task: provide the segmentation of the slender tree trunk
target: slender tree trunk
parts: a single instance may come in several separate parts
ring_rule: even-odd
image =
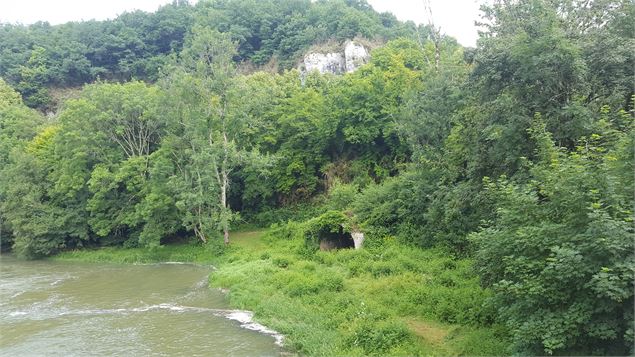
[[[203,235],[202,229],[199,229],[199,225],[201,224],[198,224],[194,227],[194,231],[195,235],[196,236],[200,239],[205,243],[207,243],[207,238],[206,240],[204,233]]]
[[[221,196],[222,214],[221,212],[222,225],[224,236],[224,242],[227,246],[229,243],[229,224],[227,215],[228,211],[227,202],[227,190],[228,182],[227,173],[223,170],[222,175],[223,183],[221,187]]]
[[[439,72],[440,62],[440,42],[439,38],[440,34],[434,30],[435,34],[434,44],[435,46],[435,69],[437,73]]]
[[[440,43],[441,37],[440,28],[437,29],[434,24],[434,21],[432,13],[432,8],[429,0],[423,0],[423,6],[426,11],[428,19],[428,24],[430,28],[432,40],[434,44],[435,48],[435,69],[437,73],[439,72],[440,62]]]
[[[224,237],[224,241],[225,245],[229,245],[229,216],[228,218],[229,209],[227,199],[227,192],[229,184],[228,171],[227,167],[228,153],[228,141],[227,136],[225,132],[223,132],[224,156],[223,163],[221,168],[222,172],[221,173],[222,177],[221,194],[222,216],[222,221]]]

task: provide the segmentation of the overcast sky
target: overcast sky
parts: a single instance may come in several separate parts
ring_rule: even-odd
[[[163,4],[170,3],[172,0],[0,0],[0,22],[29,24],[39,21],[47,21],[52,24],[57,24],[72,21],[88,20],[93,19],[101,20],[115,17],[122,12],[137,9],[147,11],[153,11]],[[480,0],[430,0],[435,25],[441,27],[441,31],[454,37],[465,46],[475,46],[477,35],[474,21],[478,19],[478,12]],[[379,12],[392,12],[401,20],[411,20],[417,23],[427,23],[428,19],[423,8],[423,0],[367,0]]]

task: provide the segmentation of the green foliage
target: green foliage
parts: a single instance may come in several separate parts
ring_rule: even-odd
[[[241,168],[258,175],[258,169],[268,166],[266,160],[251,143],[240,140],[244,134],[243,129],[249,127],[248,117],[237,103],[241,101],[241,92],[235,88],[236,82],[234,78],[236,69],[232,59],[236,50],[236,44],[232,42],[229,35],[209,28],[196,26],[181,55],[178,64],[173,67],[173,73],[164,79],[162,84],[166,92],[164,119],[169,123],[163,145],[165,152],[172,157],[176,171],[170,178],[170,184],[175,188],[176,202],[184,227],[192,232],[204,242],[218,230],[223,230],[225,243],[229,243],[229,224],[238,217],[230,208],[228,195],[233,171]],[[263,166],[257,163],[264,161]]]
[[[347,337],[346,343],[356,348],[360,348],[364,355],[382,355],[390,351],[391,347],[398,346],[412,341],[413,337],[404,323],[387,322],[372,324],[367,321],[360,321],[350,327],[351,331]]]
[[[0,78],[0,108],[5,109],[10,106],[22,104],[22,99],[19,93],[9,86],[4,79]]]
[[[130,82],[125,84],[101,84],[89,86],[83,91],[81,99],[69,101],[60,117],[60,136],[56,144],[56,154],[61,158],[55,163],[56,169],[55,176],[58,188],[66,194],[81,195],[77,198],[85,201],[86,209],[90,214],[88,222],[97,236],[108,238],[110,244],[125,241],[134,246],[141,240],[143,245],[158,245],[161,238],[175,231],[174,203],[166,187],[166,177],[157,172],[158,166],[162,164],[160,154],[156,152],[164,125],[158,118],[158,106],[160,95],[157,87],[149,86],[140,82]],[[86,153],[94,153],[91,159]]]
[[[154,14],[138,11],[122,14],[113,20],[74,22],[52,26],[44,21],[27,26],[0,23],[0,75],[19,90],[28,105],[44,109],[53,104],[48,94],[48,86],[76,86],[99,79],[116,80],[144,79],[153,81],[159,78],[173,54],[182,51],[196,26],[228,34],[238,45],[237,62],[250,61],[257,65],[271,64],[282,69],[290,69],[311,45],[333,39],[340,42],[359,36],[386,40],[404,36],[413,37],[416,30],[413,24],[400,22],[393,15],[374,12],[366,2],[349,2],[341,0],[314,2],[303,0],[280,1],[268,0],[210,0],[191,5],[186,1],[175,1],[160,7]]]
[[[47,104],[46,87],[50,85],[63,86],[74,86],[93,81],[98,78],[127,80],[133,78],[155,79],[167,55],[173,51],[181,51],[185,34],[191,29],[194,8],[183,1],[177,1],[162,7],[154,13],[135,12],[122,14],[114,20],[75,22],[52,26],[45,22],[40,22],[28,26],[5,24],[0,25],[0,75],[5,77],[9,82],[15,84],[27,100],[28,104],[40,107]]]
[[[50,140],[50,136],[40,134],[42,147],[32,146],[32,140],[45,125],[45,120],[40,114],[26,107],[18,93],[0,79],[0,242],[3,250],[16,244],[19,255],[32,257],[49,254],[64,246],[63,231],[63,213],[53,208],[46,196],[46,166],[33,150],[45,150]],[[54,129],[50,128],[44,133],[53,133]],[[34,148],[31,152],[27,152],[28,147]],[[21,239],[15,240],[16,235],[20,235]],[[51,227],[50,236],[48,231]]]
[[[54,194],[54,188],[46,177],[50,170],[49,166],[37,153],[33,154],[26,152],[16,151],[12,156],[12,163],[3,170],[3,192],[2,212],[8,223],[14,237],[13,248],[19,257],[34,258],[50,255],[69,246],[79,246],[89,238],[87,228],[83,222],[82,215],[71,206],[61,208],[58,202],[69,202]]]
[[[357,197],[359,193],[359,187],[354,184],[344,184],[340,182],[336,181],[335,185],[331,187],[328,196],[328,206],[333,210],[341,211],[345,211],[351,208],[351,206]]]
[[[429,27],[401,23],[389,14],[376,14],[365,1],[251,0],[209,0],[192,6],[179,0],[152,13],[126,13],[113,20],[63,24],[0,25],[0,151],[0,231],[3,249],[11,245],[20,256],[39,257],[85,246],[119,245],[130,248],[121,261],[167,259],[161,244],[174,238],[193,235],[208,242],[206,252],[212,255],[227,251],[225,266],[213,283],[233,288],[230,298],[238,306],[254,309],[259,317],[290,337],[290,345],[301,353],[326,355],[583,354],[628,354],[633,341],[633,146],[633,17],[635,5],[629,0],[496,0],[483,7],[484,30],[476,49],[464,49],[448,36],[437,38]],[[373,50],[371,61],[354,72],[337,76],[291,70],[280,73],[252,72],[256,67],[274,72],[293,67],[307,49],[339,45],[355,36],[385,44]],[[48,89],[52,86],[76,86],[98,79],[46,119],[25,105],[55,111]],[[232,223],[273,227],[257,244],[238,234],[235,244],[223,246],[218,239],[221,230],[227,240]],[[318,242],[348,238],[347,232],[360,229],[365,235],[365,250],[317,251]],[[484,289],[478,288],[471,261],[457,258],[473,258]],[[504,350],[507,330],[514,339],[513,350]],[[105,260],[114,251],[106,250],[94,256]],[[152,86],[131,78],[159,82]]]
[[[44,118],[37,112],[29,109],[24,105],[20,94],[8,85],[4,80],[0,78],[0,165],[3,166],[8,162],[11,151],[16,148],[22,147],[35,136],[45,123]]]
[[[602,136],[596,133],[582,142],[574,152],[565,153],[552,146],[549,133],[545,133],[538,118],[531,133],[541,145],[539,155],[544,160],[531,168],[535,179],[524,185],[515,184],[503,179],[487,185],[489,192],[495,196],[497,204],[497,218],[482,231],[471,236],[480,247],[477,255],[478,269],[485,285],[493,287],[500,317],[512,330],[518,350],[526,353],[569,354],[573,353],[606,354],[632,354],[633,338],[633,280],[635,268],[633,237],[632,186],[626,187],[624,183],[632,181],[632,172],[625,175],[610,163],[617,161],[633,164],[633,152],[614,151],[613,143],[603,143]],[[632,129],[627,133],[613,133],[619,137],[618,142],[632,142],[634,133]]]
[[[318,215],[324,211],[323,204],[318,201],[319,197],[315,201],[303,202],[296,204],[290,204],[280,207],[271,208],[271,207],[263,209],[255,213],[247,213],[242,216],[246,221],[259,227],[268,227],[272,225],[281,224],[291,221],[302,222]]]
[[[346,230],[350,230],[350,226],[348,217],[340,211],[328,211],[319,216],[309,220],[303,224],[303,233],[306,246],[310,249],[318,249],[321,240],[337,237],[345,233]]]

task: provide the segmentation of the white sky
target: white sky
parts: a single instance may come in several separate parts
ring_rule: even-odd
[[[479,19],[479,10],[482,0],[429,0],[430,6],[432,10],[434,25],[441,28],[441,32],[449,35],[457,39],[461,45],[475,47],[478,34],[474,22]],[[391,12],[400,20],[404,21],[411,20],[418,24],[421,23],[427,24],[429,19],[424,7],[424,0],[367,0],[377,12]]]
[[[154,11],[162,4],[170,3],[172,0],[0,0],[0,22],[29,24],[39,21],[47,21],[52,24],[57,24],[72,21],[88,20],[93,19],[101,20],[115,17],[122,12],[137,9],[147,11]],[[441,27],[441,31],[454,37],[464,46],[476,46],[477,32],[473,22],[478,19],[479,0],[430,0],[435,25]],[[424,0],[368,0],[375,10],[382,12],[393,12],[402,21],[411,20],[417,23],[427,23],[428,19],[423,7]]]

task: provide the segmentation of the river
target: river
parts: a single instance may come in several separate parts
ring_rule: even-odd
[[[261,326],[249,322],[249,313],[229,309],[221,292],[207,287],[210,268],[185,264],[121,265],[36,261],[22,261],[3,255],[0,260],[0,356],[280,356],[281,349],[277,344],[281,337]]]

